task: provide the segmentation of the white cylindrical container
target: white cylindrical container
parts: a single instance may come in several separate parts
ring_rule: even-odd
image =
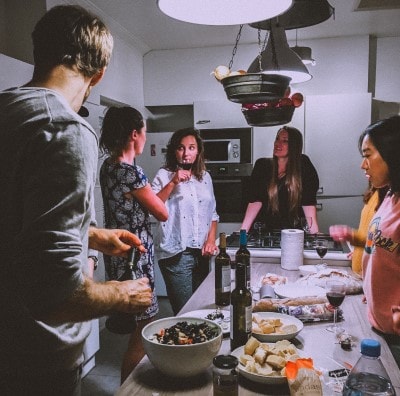
[[[285,229],[281,231],[281,268],[288,270],[298,270],[299,266],[303,265],[304,239],[304,231],[297,229]]]

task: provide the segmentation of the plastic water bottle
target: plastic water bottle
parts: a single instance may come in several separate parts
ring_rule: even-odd
[[[364,339],[361,343],[361,356],[349,374],[343,389],[343,396],[395,396],[395,391],[387,373],[380,359],[381,346],[378,341],[370,339]]]

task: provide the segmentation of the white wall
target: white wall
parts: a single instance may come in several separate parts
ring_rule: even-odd
[[[23,62],[0,53],[0,90],[1,90],[21,85],[27,82],[31,79],[33,71],[33,65]]]
[[[233,47],[215,47],[171,50],[165,51],[151,51],[144,56],[144,70],[145,102],[146,106],[192,104],[195,100],[227,99],[223,87],[210,73],[219,65],[228,65]],[[320,39],[298,42],[298,45],[312,46],[313,56],[317,62],[316,66],[309,66],[309,72],[313,75],[313,79],[306,83],[294,85],[292,91],[299,91],[305,94],[330,94],[364,92],[368,90],[369,36],[354,36],[353,37]],[[232,70],[246,69],[258,54],[258,45],[239,45],[233,64]]]

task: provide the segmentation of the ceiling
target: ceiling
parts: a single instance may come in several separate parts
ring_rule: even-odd
[[[118,29],[145,53],[152,50],[163,50],[204,47],[234,45],[239,26],[215,26],[197,25],[175,20],[163,14],[157,7],[157,0],[83,0],[87,5],[110,25],[111,29]],[[329,0],[329,4],[335,8],[335,16],[317,25],[297,30],[298,41],[320,38],[360,35],[372,35],[378,37],[400,36],[400,0]],[[251,44],[257,42],[257,30],[245,24],[240,41],[241,44]],[[287,30],[287,40],[295,40],[295,30]],[[358,7],[361,11],[353,11]]]

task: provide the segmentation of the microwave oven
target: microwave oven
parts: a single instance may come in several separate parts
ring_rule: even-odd
[[[240,149],[241,151],[240,143],[240,139],[214,139],[210,140],[203,140],[204,150],[204,158],[206,163],[240,163]]]
[[[253,131],[251,127],[242,127],[240,128],[201,129],[200,132],[204,145],[204,157],[207,164],[214,164],[218,165],[229,164],[235,165],[242,164],[252,164],[252,143]]]

